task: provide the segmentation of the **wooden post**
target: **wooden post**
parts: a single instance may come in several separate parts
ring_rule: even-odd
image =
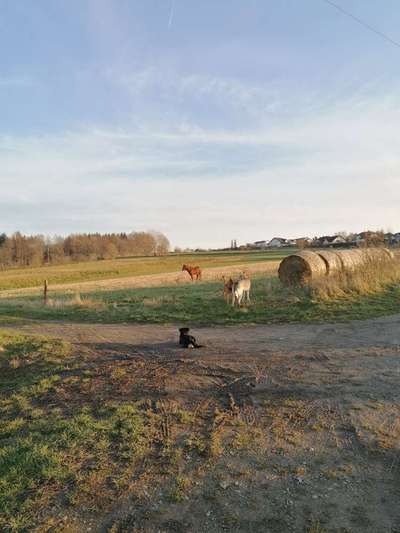
[[[44,304],[46,307],[47,303],[48,289],[48,283],[47,278],[44,282],[44,294],[43,292],[44,300]]]

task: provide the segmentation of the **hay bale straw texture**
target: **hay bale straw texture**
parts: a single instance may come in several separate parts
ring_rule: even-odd
[[[335,272],[342,271],[342,261],[334,251],[328,250],[319,250],[315,252],[324,260],[327,270],[326,274],[329,275]]]
[[[334,251],[342,264],[342,270],[347,272],[353,271],[363,263],[367,258],[367,254],[366,256],[365,250],[355,249],[349,250],[340,250]]]
[[[310,251],[301,251],[284,258],[280,264],[278,272],[279,277],[282,283],[287,286],[303,285],[311,281],[312,278],[328,274],[326,263],[317,253]]]
[[[287,286],[301,286],[308,283],[313,279],[323,276],[331,275],[338,272],[349,272],[361,267],[369,262],[390,261],[394,259],[393,253],[389,250],[385,248],[368,248],[370,249],[330,250],[302,251],[291,255],[282,260],[278,272],[281,283]]]

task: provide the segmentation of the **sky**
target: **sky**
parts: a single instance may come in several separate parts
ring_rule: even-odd
[[[377,229],[400,231],[400,47],[364,27],[324,0],[95,0],[0,0],[0,231],[65,235],[73,232],[158,230],[166,234],[174,247],[228,247],[233,238],[240,244],[275,237],[298,237]],[[398,0],[334,0],[337,5],[400,44],[400,12]]]

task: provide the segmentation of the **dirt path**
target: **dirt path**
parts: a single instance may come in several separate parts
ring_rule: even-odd
[[[166,482],[136,481],[135,490],[100,513],[83,508],[63,512],[73,533],[90,530],[97,533],[134,531],[157,532],[239,531],[246,533],[318,532],[393,533],[400,531],[399,487],[400,475],[399,447],[400,439],[400,315],[371,320],[329,325],[279,325],[197,328],[192,333],[207,347],[197,350],[185,350],[177,347],[177,327],[149,325],[116,325],[34,322],[14,328],[29,334],[39,333],[63,338],[74,343],[86,379],[63,383],[52,402],[77,408],[88,399],[100,407],[109,401],[149,402],[156,410],[163,405],[167,422],[172,420],[177,407],[201,413],[205,435],[210,439],[221,431],[236,433],[236,450],[212,457],[202,471],[201,456],[184,453],[184,473],[193,485],[184,499],[171,503]],[[216,426],[216,412],[230,418],[232,425]]]
[[[117,290],[133,288],[153,287],[160,286],[192,283],[186,272],[171,272],[167,273],[135,276],[109,279],[98,280],[75,283],[56,284],[49,286],[49,293],[64,292],[87,292]],[[244,271],[250,275],[261,274],[276,275],[279,264],[279,261],[266,261],[254,263],[245,263],[237,265],[229,265],[222,267],[203,268],[203,281],[210,281],[220,280],[223,275],[233,276],[237,276]],[[38,294],[42,292],[42,287],[28,287],[30,288],[13,289],[0,291],[0,298],[6,298],[31,294]]]
[[[344,348],[348,349],[366,347],[400,347],[400,315],[392,316],[340,324],[326,324],[322,325],[300,324],[215,327],[196,328],[193,332],[206,346],[201,352],[202,356],[217,348],[229,352],[267,353],[276,350],[288,352],[313,348]],[[115,345],[117,343],[128,344],[133,347],[146,345],[150,350],[163,342],[172,348],[176,345],[177,328],[172,326],[125,324],[84,324],[57,322],[33,322],[16,328],[27,333],[39,333],[63,338],[71,342],[93,344],[102,343]]]

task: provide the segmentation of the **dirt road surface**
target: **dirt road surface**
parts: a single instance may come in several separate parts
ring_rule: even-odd
[[[340,348],[351,349],[363,347],[400,347],[400,314],[394,316],[337,324],[312,325],[296,324],[214,327],[196,328],[195,333],[206,346],[201,352],[196,352],[196,356],[203,357],[217,349],[227,356],[230,352],[241,353],[267,354],[277,350],[290,353],[294,350],[315,349],[331,349]],[[133,349],[137,346],[141,346],[147,350],[156,350],[158,346],[164,346],[170,351],[176,351],[177,328],[173,326],[127,324],[81,324],[77,323],[33,321],[17,328],[28,333],[36,333],[60,337],[72,342],[95,344],[102,343],[113,345],[117,343],[127,344]]]
[[[85,364],[99,367],[98,377],[89,392],[101,402],[128,394],[133,401],[149,398],[153,401],[176,402],[187,408],[213,401],[220,411],[230,409],[252,433],[258,427],[262,432],[262,444],[254,451],[218,457],[181,503],[163,501],[161,496],[139,498],[128,496],[102,515],[80,512],[74,518],[77,530],[108,531],[154,531],[209,532],[228,531],[262,532],[399,533],[400,526],[400,315],[372,320],[328,325],[282,325],[198,328],[192,331],[204,348],[185,350],[177,347],[177,329],[171,326],[46,323],[31,323],[17,328],[26,333],[40,333],[70,340],[85,354]],[[121,383],[109,385],[108,376],[120,367]],[[66,390],[64,401],[79,402],[79,398]]]

